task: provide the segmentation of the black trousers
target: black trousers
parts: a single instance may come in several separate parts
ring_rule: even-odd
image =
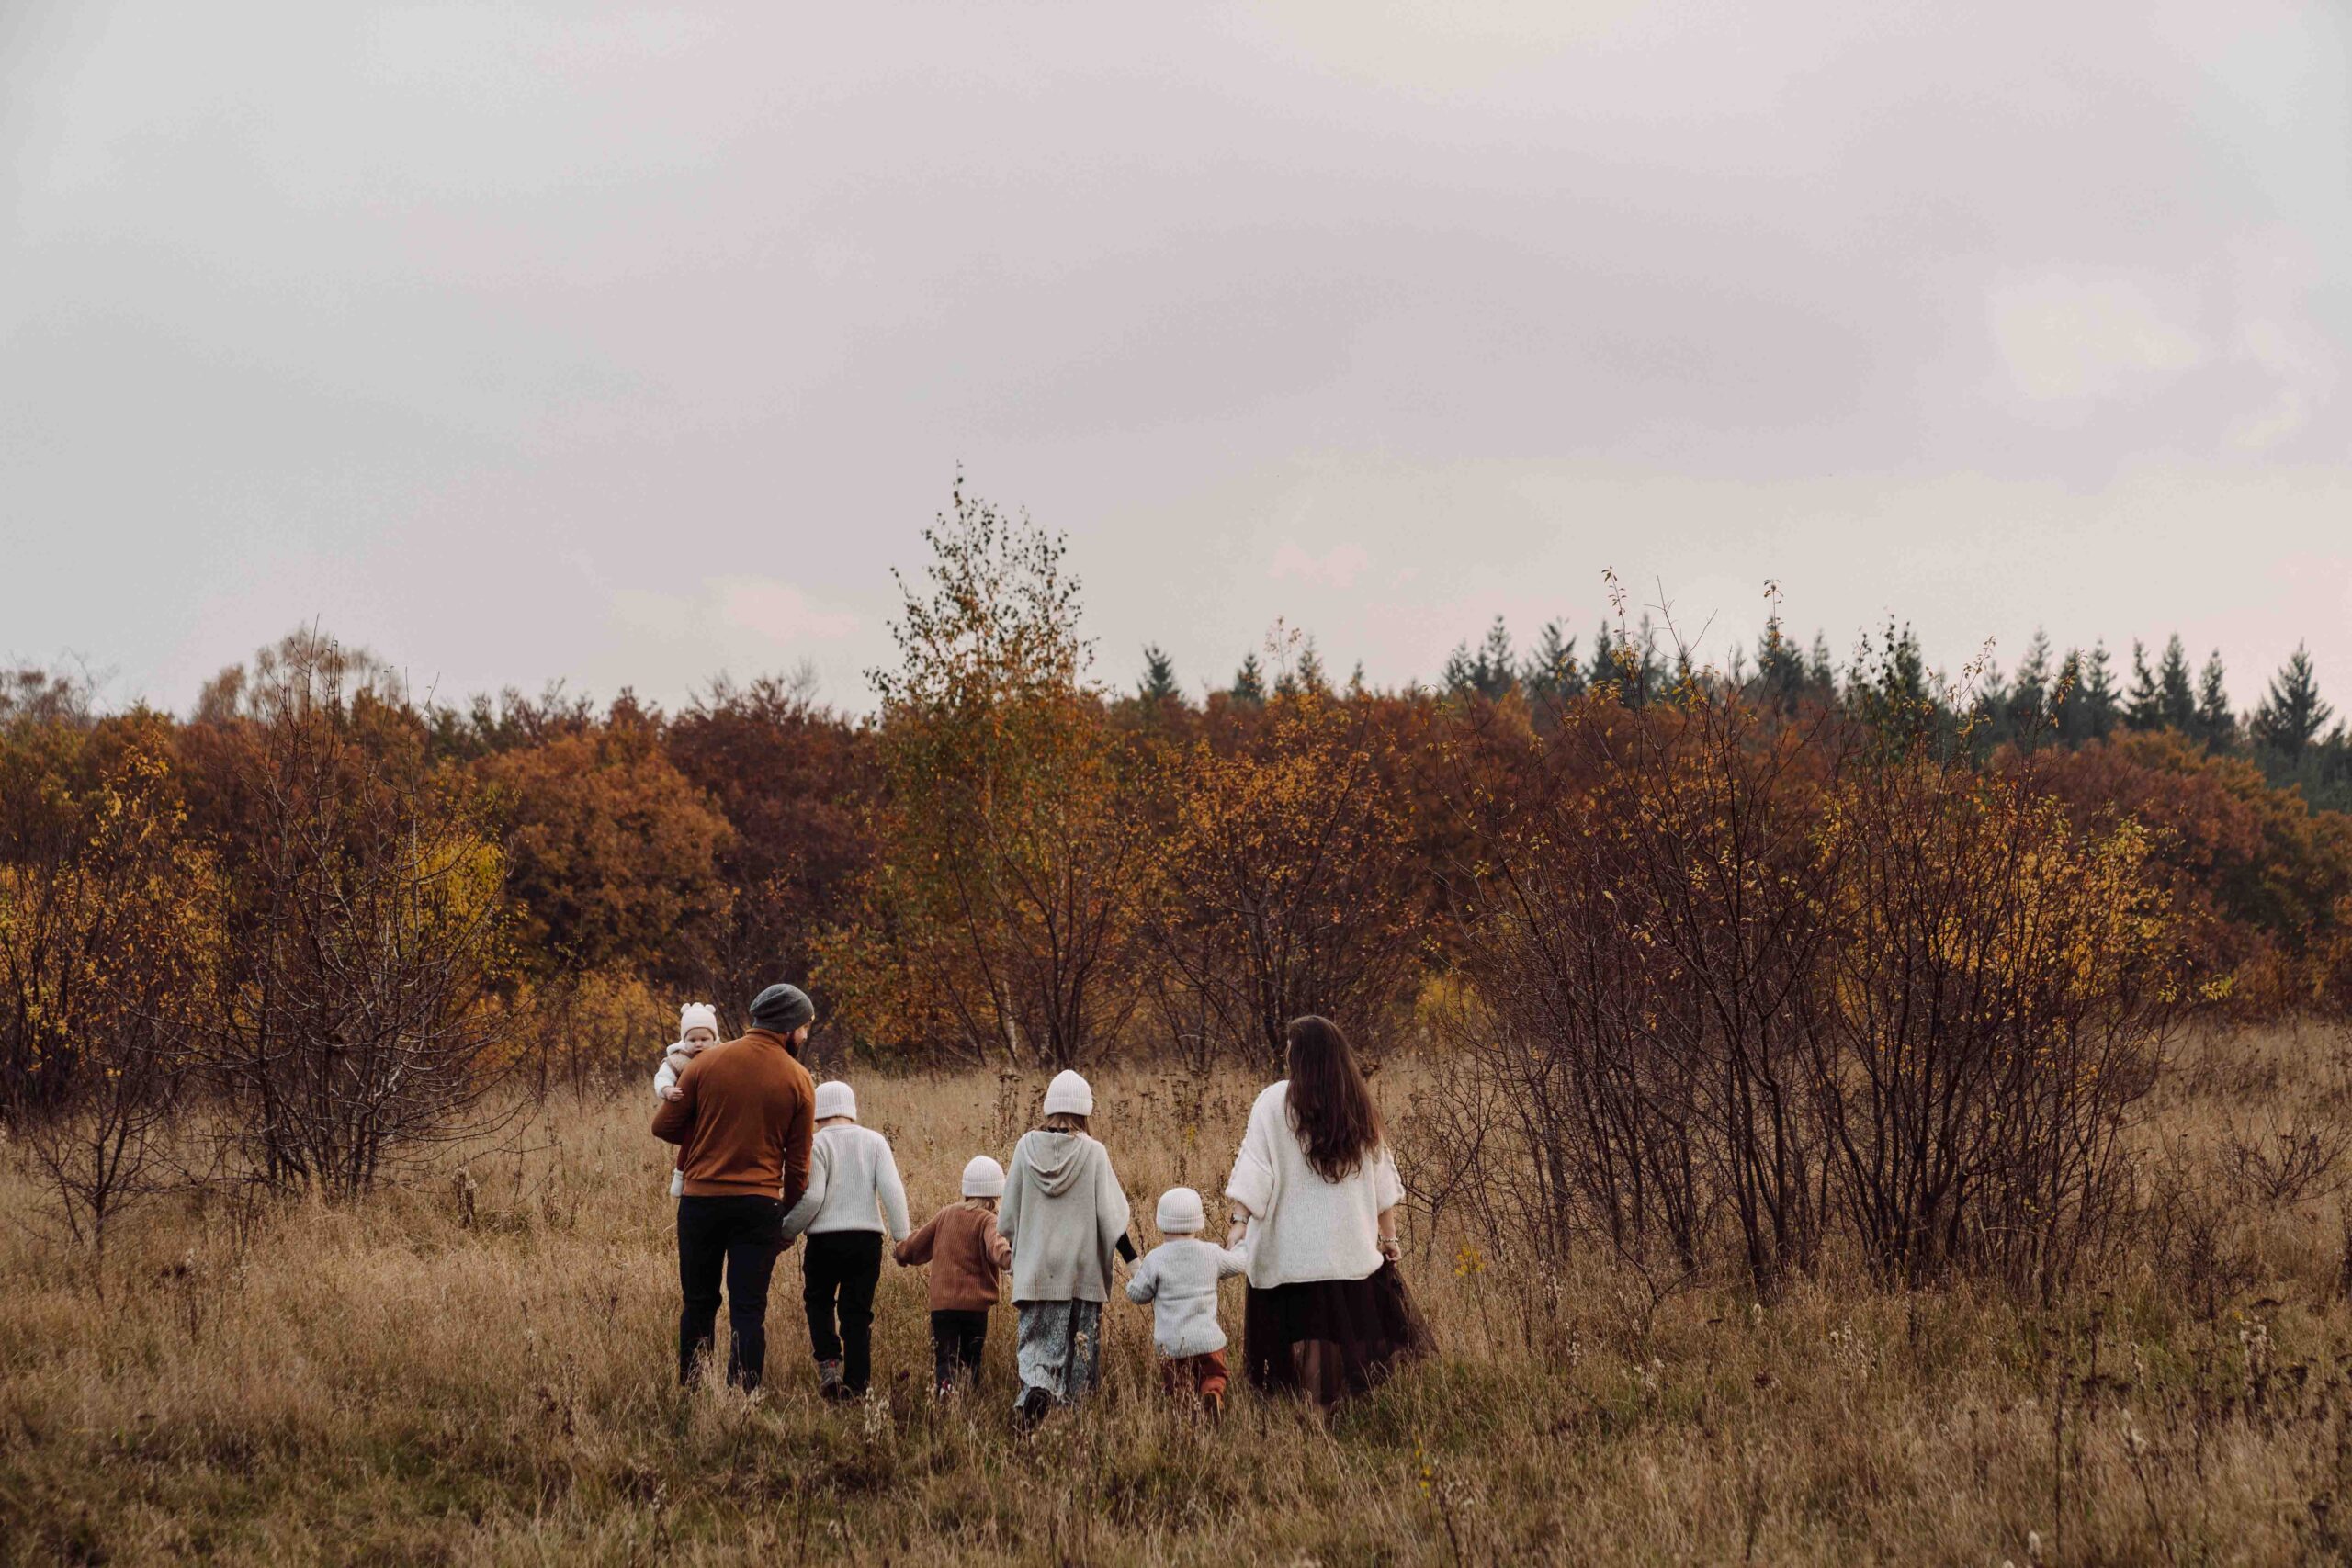
[[[934,1384],[943,1394],[967,1375],[976,1383],[979,1375],[990,1314],[983,1310],[933,1311],[930,1315],[934,1359]]]
[[[814,1356],[820,1361],[842,1359],[843,1384],[853,1393],[865,1393],[870,1382],[873,1303],[880,1271],[883,1235],[877,1231],[842,1231],[808,1235],[804,1258],[804,1300]]]
[[[746,1196],[681,1197],[676,1213],[682,1305],[679,1336],[680,1382],[691,1382],[712,1350],[723,1275],[731,1328],[726,1372],[730,1383],[748,1390],[759,1388],[763,1371],[768,1292],[775,1263],[784,1246],[782,1203],[775,1197]]]

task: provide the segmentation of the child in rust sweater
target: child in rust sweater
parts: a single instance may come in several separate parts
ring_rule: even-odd
[[[1004,1169],[992,1158],[980,1155],[968,1162],[961,1177],[962,1201],[945,1207],[895,1247],[893,1257],[902,1266],[930,1265],[928,1294],[934,1356],[934,1393],[942,1398],[952,1394],[963,1376],[978,1382],[990,1311],[1000,1298],[998,1275],[1012,1266],[1011,1247],[998,1232],[995,1213],[1005,1186]]]

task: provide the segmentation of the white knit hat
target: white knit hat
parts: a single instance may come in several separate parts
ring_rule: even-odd
[[[1196,1234],[1205,1228],[1205,1214],[1200,1193],[1189,1187],[1180,1186],[1169,1190],[1159,1199],[1156,1213],[1156,1224],[1162,1233],[1184,1233]]]
[[[1093,1094],[1086,1079],[1073,1070],[1063,1070],[1052,1079],[1044,1098],[1043,1111],[1045,1115],[1066,1113],[1091,1117],[1093,1108]]]
[[[678,1038],[683,1041],[690,1030],[695,1027],[708,1028],[716,1037],[719,1032],[718,1020],[714,1007],[709,1003],[690,1001],[682,1006],[679,1019]]]
[[[821,1121],[834,1117],[857,1118],[857,1110],[854,1090],[846,1081],[835,1079],[817,1085],[814,1110],[815,1120]]]
[[[984,1155],[974,1156],[964,1168],[961,1180],[961,1194],[966,1197],[1002,1197],[1005,1185],[1005,1173],[1002,1167],[992,1157]]]

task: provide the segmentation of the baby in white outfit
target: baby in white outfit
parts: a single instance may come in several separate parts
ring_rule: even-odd
[[[654,1079],[654,1091],[658,1099],[675,1100],[679,1098],[678,1079],[689,1061],[718,1040],[718,1017],[714,1006],[706,1002],[687,1002],[681,1007],[678,1041],[667,1048]],[[669,1191],[673,1198],[683,1195],[683,1169],[674,1168]]]

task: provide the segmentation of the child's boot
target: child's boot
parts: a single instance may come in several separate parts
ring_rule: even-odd
[[[1033,1385],[1025,1391],[1016,1411],[1016,1429],[1024,1433],[1032,1431],[1043,1422],[1052,1404],[1052,1397],[1046,1390]]]

